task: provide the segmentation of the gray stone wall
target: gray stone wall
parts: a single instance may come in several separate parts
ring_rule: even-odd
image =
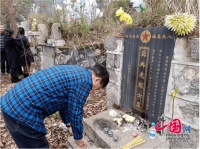
[[[106,62],[106,66],[109,72],[110,76],[110,81],[107,87],[107,106],[108,108],[112,108],[114,104],[115,105],[120,106],[121,90],[121,75],[122,71],[123,53],[124,48],[123,45],[123,38],[110,36],[108,37],[107,37],[104,43],[104,46],[106,50],[107,55]]]
[[[199,38],[195,38],[191,39],[187,42],[189,42],[189,46],[191,53],[191,59],[196,62],[199,62]]]
[[[43,56],[42,51],[42,47],[38,46],[38,47],[33,46],[35,47],[31,47],[31,50],[34,56],[34,61],[31,65],[31,68],[33,73],[37,72],[37,71],[42,69],[43,67],[42,68],[43,63],[42,65],[43,62],[42,61],[43,57],[42,54]]]
[[[84,48],[77,49],[75,48],[67,48],[61,47],[63,48],[46,45],[39,45],[35,48],[32,50],[34,55],[35,62],[32,65],[33,72],[35,72],[42,69],[57,65],[69,65],[69,64],[73,65],[77,65],[85,67],[93,66],[96,63],[100,63],[104,65],[106,65],[106,55],[103,44],[98,44],[100,45],[95,45],[87,46]]]
[[[172,116],[172,100],[170,94],[175,88],[179,88],[179,92],[175,100],[174,113],[174,118],[179,118],[182,124],[187,126],[191,126],[191,131],[189,140],[178,141],[174,140],[170,142],[171,148],[198,148],[199,144],[199,55],[197,48],[199,45],[199,40],[196,39],[178,38],[175,45],[174,54],[171,66],[170,74],[167,93],[165,107],[165,115],[167,120],[166,123],[170,123]]]

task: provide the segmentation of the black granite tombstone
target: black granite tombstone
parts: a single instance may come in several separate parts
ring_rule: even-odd
[[[158,122],[158,118],[163,114],[164,110],[166,94],[170,69],[175,43],[176,38],[175,34],[171,31],[164,27],[150,27],[148,28],[133,28],[125,29],[124,36],[124,50],[123,63],[122,74],[121,97],[121,101],[120,105],[122,110],[127,111],[136,111],[140,113],[145,115],[149,122]]]

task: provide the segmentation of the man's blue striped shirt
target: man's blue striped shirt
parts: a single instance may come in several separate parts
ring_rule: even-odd
[[[87,97],[92,88],[92,71],[75,65],[60,65],[49,68],[44,69],[37,72],[24,79],[18,83],[3,96],[1,98],[2,106],[2,110],[11,117],[24,123],[37,131],[46,133],[45,126],[44,128],[43,120],[50,115],[58,111],[62,119],[65,124],[71,123],[73,130],[74,135],[74,139],[78,140],[82,139],[83,131],[83,126],[82,122],[83,118],[83,107]]]

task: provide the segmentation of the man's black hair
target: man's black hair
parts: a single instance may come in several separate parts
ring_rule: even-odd
[[[98,64],[96,64],[90,68],[92,71],[93,69],[93,71],[97,77],[101,78],[101,81],[100,82],[103,88],[105,88],[109,82],[109,74],[106,68],[107,67],[102,66],[104,65]]]
[[[5,29],[5,35],[9,36],[13,36],[11,35],[15,32],[14,31],[13,29]]]

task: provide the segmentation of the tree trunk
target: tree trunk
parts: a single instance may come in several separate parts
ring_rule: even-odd
[[[10,18],[11,27],[14,31],[14,38],[16,35],[18,30],[17,23],[15,17],[14,9],[13,4],[13,0],[8,0],[9,3],[8,8],[9,12],[8,10]]]
[[[9,28],[11,28],[10,25],[10,20],[7,20],[6,22],[6,26],[7,30]]]

